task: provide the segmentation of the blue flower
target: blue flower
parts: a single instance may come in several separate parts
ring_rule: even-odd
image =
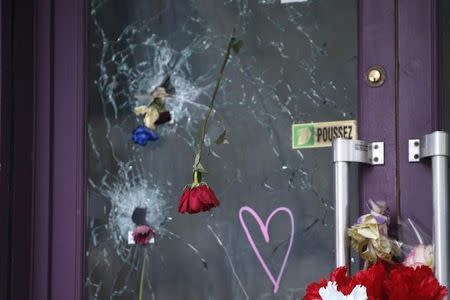
[[[132,140],[137,144],[144,146],[146,145],[148,141],[155,141],[159,139],[159,136],[153,131],[142,125],[139,126],[133,130],[132,136]]]

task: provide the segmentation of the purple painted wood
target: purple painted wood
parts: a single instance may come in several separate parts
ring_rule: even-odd
[[[31,253],[32,237],[32,217],[31,213],[33,204],[32,200],[33,182],[33,150],[32,145],[34,139],[33,135],[34,85],[34,58],[33,54],[34,42],[34,3],[26,0],[16,0],[11,2],[13,6],[12,13],[12,65],[13,69],[11,86],[12,92],[12,104],[10,114],[12,114],[12,161],[10,177],[12,190],[11,206],[9,214],[11,227],[10,295],[10,299],[29,299],[30,294],[32,257]],[[22,11],[21,7],[28,7]]]
[[[46,0],[41,1],[35,12],[37,36],[35,50],[37,71],[36,76],[36,109],[35,134],[37,138],[34,147],[35,151],[34,204],[33,218],[34,230],[32,288],[32,299],[83,299],[84,285],[84,217],[85,184],[84,167],[85,112],[86,50],[86,0]]]
[[[0,90],[1,94],[0,107],[0,201],[0,234],[1,238],[0,247],[0,299],[8,299],[10,259],[10,201],[11,197],[10,188],[10,182],[9,178],[11,157],[11,136],[10,131],[12,127],[11,120],[11,92],[10,88],[11,82],[11,34],[11,1],[2,1],[0,5],[0,39],[1,43],[0,52]]]
[[[399,168],[401,192],[400,203],[400,213],[402,218],[412,217],[431,234],[432,226],[432,204],[431,169],[429,163],[418,163],[412,164],[408,162],[408,139],[417,138],[440,128],[440,119],[438,97],[438,72],[437,59],[438,55],[437,38],[437,0],[424,1],[420,0],[399,0],[399,119],[398,123],[399,133]]]
[[[54,0],[54,24],[53,99],[54,103],[53,152],[53,207],[51,217],[52,221],[51,262],[51,299],[82,299],[84,288],[84,226],[85,178],[84,174],[85,164],[84,154],[85,138],[85,102],[86,64],[87,56],[86,49],[87,31],[86,20],[87,12],[86,7],[87,1],[81,0]]]
[[[35,53],[37,74],[35,84],[35,94],[36,100],[39,105],[36,105],[34,136],[39,137],[36,141],[34,147],[34,183],[33,238],[33,259],[32,299],[49,299],[50,256],[51,256],[49,245],[51,238],[51,232],[50,227],[52,223],[50,217],[51,211],[52,195],[51,191],[52,187],[52,130],[51,130],[53,114],[52,103],[53,103],[52,86],[52,58],[51,13],[50,0],[42,0],[36,10],[36,38]]]
[[[396,76],[395,63],[396,36],[395,31],[395,1],[389,0],[381,0],[377,1],[359,1],[359,48],[358,53],[359,57],[358,64],[358,90],[359,104],[358,117],[359,137],[364,140],[371,141],[385,141],[385,165],[372,167],[362,166],[360,180],[361,209],[366,210],[366,204],[369,199],[386,201],[391,209],[391,216],[395,224],[395,217],[398,211],[397,202],[396,160],[397,156],[395,149],[396,145],[395,120],[396,109],[395,102],[395,80]],[[374,65],[382,66],[386,72],[386,79],[383,85],[379,87],[370,87],[365,80],[367,70]]]

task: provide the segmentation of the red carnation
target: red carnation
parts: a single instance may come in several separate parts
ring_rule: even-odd
[[[186,213],[192,214],[210,210],[212,208],[216,207],[220,205],[220,203],[215,194],[213,190],[205,183],[201,182],[201,173],[198,171],[194,171],[194,182],[190,185],[185,188],[181,197],[179,201],[178,211],[181,213]]]
[[[335,269],[330,275],[330,280],[322,279],[318,282],[312,283],[307,287],[305,297],[304,295],[303,300],[323,300],[319,294],[320,287],[327,287],[327,281],[336,282],[339,291],[348,296],[358,284],[366,287],[368,298],[370,300],[380,300],[384,299],[383,284],[385,277],[385,268],[382,262],[380,261],[367,269],[359,272],[353,277],[348,276],[348,272],[346,267],[340,267]]]
[[[321,287],[326,287],[329,281],[336,282],[338,287],[338,290],[341,291],[341,287],[345,286],[349,283],[350,279],[347,275],[347,267],[337,267],[330,275],[330,280],[323,278],[318,282],[313,282],[307,286],[305,296],[304,294],[303,300],[322,300],[321,296],[319,295],[319,291]]]
[[[133,238],[136,244],[141,245],[147,245],[154,236],[155,234],[153,230],[147,225],[141,225],[134,228],[134,229],[132,233]]]
[[[324,278],[323,278],[318,282],[314,282],[308,285],[306,289],[306,292],[303,298],[301,299],[306,300],[322,300],[322,299],[319,293],[320,288],[325,287],[327,286],[328,280],[327,280]]]
[[[382,261],[378,259],[377,263],[371,266],[366,270],[358,271],[353,277],[351,281],[351,289],[346,290],[344,291],[350,293],[357,284],[362,285],[366,287],[368,298],[370,300],[380,300],[385,298],[384,291],[383,283],[387,275],[386,273],[386,269]]]
[[[427,266],[420,266],[415,268],[399,265],[391,271],[389,277],[386,279],[385,284],[389,300],[442,300],[448,293],[447,288],[440,285],[438,281],[434,276],[432,270]]]

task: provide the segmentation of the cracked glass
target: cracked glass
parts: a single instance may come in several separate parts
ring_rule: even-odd
[[[357,103],[357,0],[314,0],[283,3],[278,0],[91,0],[89,15],[89,66],[88,129],[86,255],[86,298],[93,299],[300,299],[308,284],[327,275],[334,268],[334,210],[331,148],[292,149],[291,124],[356,119]],[[203,176],[220,200],[220,206],[198,214],[179,214],[178,202],[185,186],[192,182],[192,167],[202,121],[208,108],[232,30],[243,43],[239,53],[231,53],[205,137],[205,152],[202,163],[209,172]],[[150,127],[159,139],[140,146],[131,139],[135,128],[143,124],[143,115],[135,115],[135,108],[149,103],[149,97],[161,85],[166,88],[165,107],[172,120]],[[132,244],[129,235],[137,226],[146,224],[154,231],[154,237],[147,246]]]

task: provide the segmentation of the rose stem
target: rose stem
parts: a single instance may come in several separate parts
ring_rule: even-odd
[[[235,35],[235,31],[234,29],[228,44],[224,59],[218,76],[216,80],[216,84],[211,100],[210,104],[201,128],[200,138],[197,150],[197,153],[199,157],[199,162],[201,161],[200,157],[201,157],[202,150],[204,145],[204,141],[206,133],[208,122],[213,109],[214,109],[214,104],[221,84],[223,77],[225,68],[229,60],[231,52],[231,49],[236,40]]]
[[[143,258],[142,267],[140,278],[139,293],[139,300],[142,300],[143,292],[144,273],[146,262],[146,249],[145,249]]]

